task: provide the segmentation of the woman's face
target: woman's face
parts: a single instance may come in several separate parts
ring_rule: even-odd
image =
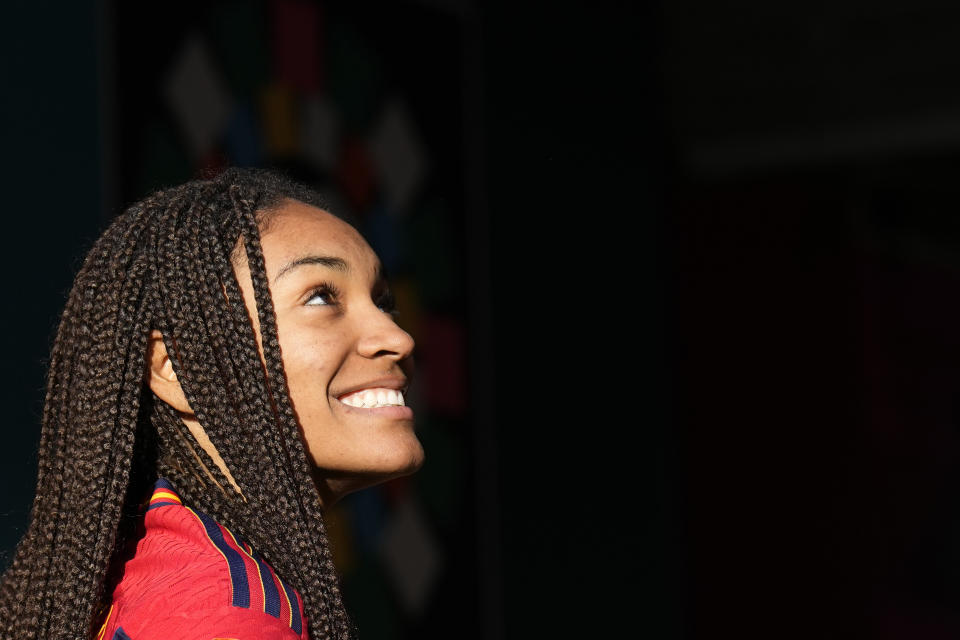
[[[354,228],[326,211],[289,199],[276,213],[261,241],[267,278],[273,300],[280,347],[290,396],[308,453],[315,466],[314,478],[326,506],[352,491],[416,471],[425,459],[422,447],[415,435],[412,409],[401,404],[412,375],[413,339],[394,322],[388,287],[379,270],[380,263],[373,251]],[[262,354],[262,342],[246,255],[241,249],[241,259],[235,270]]]

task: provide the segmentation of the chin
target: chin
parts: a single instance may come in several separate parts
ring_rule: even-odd
[[[383,481],[405,476],[413,474],[421,468],[425,459],[425,452],[417,439],[414,444],[405,447],[406,450],[401,457],[395,455],[401,452],[395,450],[391,452],[392,456],[389,464],[385,465],[378,470],[380,474],[384,476]]]
[[[401,447],[394,447],[380,455],[373,464],[359,464],[346,468],[331,469],[315,468],[313,474],[315,483],[320,491],[325,506],[330,506],[346,495],[364,489],[398,478],[413,474],[421,468],[425,459],[425,453],[418,439]]]

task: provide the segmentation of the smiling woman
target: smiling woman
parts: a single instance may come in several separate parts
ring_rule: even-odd
[[[355,229],[327,211],[317,193],[270,172],[229,170],[212,180],[197,181],[156,193],[121,214],[97,240],[75,280],[53,345],[42,424],[37,490],[28,527],[0,589],[0,636],[23,638],[347,638],[354,630],[343,606],[321,513],[347,493],[418,470],[425,457],[404,398],[412,376],[413,339],[394,322],[392,296],[377,257]]]

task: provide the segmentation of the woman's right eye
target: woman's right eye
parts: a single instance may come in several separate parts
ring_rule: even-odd
[[[393,294],[390,290],[386,290],[376,299],[376,304],[379,309],[395,318],[399,315],[396,300]]]

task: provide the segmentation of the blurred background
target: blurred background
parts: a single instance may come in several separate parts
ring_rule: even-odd
[[[960,638],[960,341],[960,87],[960,5],[935,0],[838,0],[828,3],[674,0],[649,3],[251,0],[155,4],[100,2],[7,2],[0,31],[7,243],[0,255],[9,295],[2,318],[8,367],[2,386],[8,446],[0,447],[0,557],[5,561],[25,527],[34,485],[46,357],[67,292],[87,248],[112,216],[150,191],[232,165],[277,167],[327,193],[334,209],[354,220],[389,268],[405,327],[417,338],[418,386],[413,398],[428,462],[417,475],[351,496],[327,515],[347,605],[365,639],[647,636],[651,638]]]
[[[624,622],[660,637],[678,637],[686,623],[679,493],[667,417],[669,373],[665,366],[665,270],[664,159],[658,13],[623,3],[600,10],[576,3],[529,4],[451,0],[321,2],[310,0],[252,0],[166,3],[13,1],[5,4],[0,45],[4,99],[0,101],[7,242],[0,258],[9,288],[2,323],[8,366],[2,380],[6,443],[0,450],[0,558],[4,567],[26,526],[36,478],[36,454],[48,354],[67,292],[88,248],[113,216],[152,191],[236,165],[278,168],[326,193],[334,211],[353,220],[386,264],[401,311],[400,323],[416,337],[418,375],[412,399],[428,461],[418,474],[349,496],[327,515],[348,609],[364,638],[592,636],[618,632]]]

